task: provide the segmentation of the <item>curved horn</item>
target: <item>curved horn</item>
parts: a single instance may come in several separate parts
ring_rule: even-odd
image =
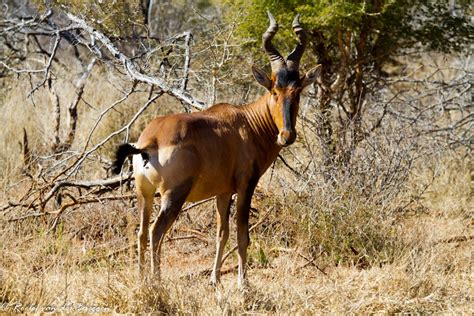
[[[271,42],[274,36],[278,30],[278,25],[272,14],[268,10],[267,13],[269,18],[270,24],[266,31],[262,36],[262,45],[265,53],[269,56],[272,70],[273,73],[277,72],[279,68],[285,65],[285,60],[273,45]]]
[[[298,42],[294,50],[287,56],[288,69],[298,71],[299,69],[299,63],[306,47],[307,43],[307,37],[305,32],[301,26],[299,22],[299,13],[294,19],[292,25],[294,31],[298,38]]]

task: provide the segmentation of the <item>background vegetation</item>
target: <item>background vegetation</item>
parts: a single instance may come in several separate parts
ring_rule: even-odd
[[[427,312],[472,313],[472,254],[473,240],[472,169],[473,121],[472,6],[469,1],[170,1],[33,1],[4,1],[0,24],[0,71],[1,177],[0,210],[0,311],[44,311],[200,313],[204,314],[325,312],[360,313],[416,313]],[[244,293],[236,289],[234,236],[230,240],[222,285],[216,288],[206,285],[214,254],[215,219],[213,201],[186,206],[163,246],[162,283],[140,282],[137,276],[136,235],[138,221],[132,181],[126,172],[121,178],[109,178],[110,161],[116,144],[135,139],[153,116],[198,109],[218,102],[249,103],[265,91],[256,85],[248,70],[255,63],[269,70],[267,58],[259,51],[261,36],[267,25],[266,10],[271,10],[281,25],[274,44],[285,56],[296,43],[290,27],[294,15],[299,12],[310,42],[302,63],[303,70],[323,63],[323,77],[302,97],[297,143],[284,151],[259,183],[252,204],[249,270],[250,286]]]

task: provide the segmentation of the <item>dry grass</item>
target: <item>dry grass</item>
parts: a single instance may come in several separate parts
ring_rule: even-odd
[[[353,313],[423,313],[427,312],[472,313],[472,253],[473,237],[472,209],[467,164],[455,159],[448,160],[456,168],[449,168],[433,185],[433,189],[426,197],[425,210],[399,214],[396,222],[380,221],[377,228],[395,229],[398,237],[385,247],[397,249],[387,262],[369,261],[364,265],[349,261],[334,262],[329,251],[309,263],[312,248],[307,245],[313,241],[306,232],[293,232],[304,226],[304,219],[298,218],[304,209],[294,208],[282,198],[260,188],[254,204],[259,211],[251,220],[255,222],[268,211],[272,212],[264,223],[252,236],[249,267],[250,287],[244,292],[237,290],[234,266],[236,258],[231,256],[225,266],[231,272],[224,275],[222,285],[217,288],[208,286],[206,271],[211,266],[214,249],[213,240],[213,209],[209,203],[191,210],[180,217],[170,236],[177,239],[165,244],[161,283],[149,281],[142,283],[137,278],[135,249],[136,209],[128,202],[116,202],[78,208],[66,215],[56,232],[48,232],[48,222],[44,220],[27,220],[15,223],[2,222],[0,249],[1,253],[0,295],[2,311],[40,311],[54,309],[66,311],[139,312],[158,311],[169,314],[208,314],[326,312]],[[371,219],[350,218],[355,227]],[[200,238],[180,239],[175,237],[190,235]],[[329,232],[318,232],[326,238],[330,240]],[[202,234],[188,234],[191,228]],[[378,236],[368,235],[373,242]]]
[[[222,285],[215,289],[207,284],[208,270],[213,262],[215,226],[214,207],[208,202],[181,215],[164,246],[162,265],[162,281],[139,281],[137,277],[135,243],[138,219],[134,201],[127,200],[92,204],[68,209],[56,229],[50,230],[52,219],[46,216],[11,222],[7,220],[23,215],[22,211],[8,209],[0,214],[0,312],[45,312],[54,310],[68,312],[113,312],[128,313],[159,312],[169,314],[230,314],[253,313],[286,314],[343,313],[474,313],[472,255],[474,236],[471,173],[472,166],[468,158],[456,153],[435,161],[422,161],[414,170],[403,194],[414,195],[436,174],[435,180],[421,199],[399,212],[399,206],[407,201],[406,195],[381,201],[361,195],[350,183],[334,188],[298,182],[280,162],[262,179],[252,203],[256,210],[251,217],[251,225],[265,219],[252,233],[249,254],[249,288],[242,292],[236,288],[235,253],[226,260]],[[10,197],[21,196],[25,181],[19,182],[19,166],[18,127],[27,126],[31,145],[40,155],[47,152],[51,137],[48,96],[41,90],[35,96],[38,107],[32,107],[18,91],[29,90],[20,84],[5,99],[2,107],[0,140],[3,148],[0,158],[0,168],[4,171],[1,183],[0,205],[4,205]],[[85,99],[93,101],[95,109],[81,104],[81,119],[76,142],[81,145],[100,111],[120,96],[115,87],[118,82],[100,80],[101,72],[96,72],[91,79],[90,88],[86,88]],[[145,92],[126,102],[101,125],[93,141],[97,141],[128,119],[146,97]],[[163,98],[158,106],[146,113],[131,133],[136,133],[157,110],[169,112],[169,99]],[[63,106],[71,99],[72,87],[67,88],[70,78],[65,78],[60,96]],[[105,175],[103,170],[88,174],[92,178]],[[228,250],[236,243],[233,232]],[[102,151],[106,153],[112,148],[111,144]]]

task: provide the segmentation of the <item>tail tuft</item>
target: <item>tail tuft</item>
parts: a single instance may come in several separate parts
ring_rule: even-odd
[[[128,143],[126,143],[121,145],[117,148],[115,159],[112,165],[112,173],[114,174],[118,174],[121,172],[122,166],[127,156],[142,153],[142,150],[136,148],[132,145]]]

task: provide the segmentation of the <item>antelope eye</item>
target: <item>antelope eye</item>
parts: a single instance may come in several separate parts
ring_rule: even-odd
[[[271,91],[272,96],[276,97],[277,95],[276,91],[274,90]]]

